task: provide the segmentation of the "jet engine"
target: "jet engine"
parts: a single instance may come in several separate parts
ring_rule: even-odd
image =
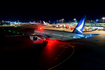
[[[38,38],[37,36],[30,36],[30,39],[35,41],[39,39]]]
[[[38,39],[37,36],[34,36],[33,39],[35,41]]]

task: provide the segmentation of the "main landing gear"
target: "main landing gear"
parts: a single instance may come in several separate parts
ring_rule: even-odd
[[[47,41],[43,41],[43,44],[47,44],[49,42]]]
[[[43,44],[47,44],[48,42],[48,40],[47,42],[45,37],[43,43]]]

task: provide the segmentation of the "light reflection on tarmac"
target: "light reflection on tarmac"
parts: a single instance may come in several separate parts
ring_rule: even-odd
[[[57,70],[66,69],[79,69],[84,70],[86,68],[88,69],[86,70],[90,69],[103,70],[105,69],[104,64],[105,66],[105,55],[104,57],[105,53],[105,40],[104,38],[105,34],[104,34],[105,32],[104,31],[98,32],[100,31],[92,31],[94,32],[89,32],[85,33],[85,32],[82,34],[97,34],[97,33],[101,35],[98,36],[85,39],[81,39],[65,42],[57,42],[52,45],[51,41],[47,46],[46,44],[46,46],[41,53],[39,59],[39,64],[42,64],[40,65],[47,69]],[[73,51],[72,46],[71,48],[69,47],[68,49],[68,42],[70,46],[71,45],[74,46],[75,51],[74,52],[73,57],[72,57],[63,63],[57,66],[56,65],[60,63],[66,59],[71,55]],[[62,53],[61,53],[64,48],[66,50]],[[54,60],[55,59],[57,60]]]
[[[59,42],[55,40],[51,40],[49,41],[48,45],[46,45],[46,46],[41,53],[39,58],[38,63],[42,65],[40,66],[42,66],[47,69],[50,68],[48,69],[53,69],[51,68],[56,67],[65,62],[68,57],[72,55],[71,54],[75,53],[72,51],[79,49],[80,47],[84,47],[82,44],[70,42]],[[55,43],[57,44],[53,43],[53,42],[57,42]],[[75,47],[76,46],[78,45],[78,47]],[[51,43],[50,41],[51,41],[52,41]],[[73,48],[74,47],[74,50]]]

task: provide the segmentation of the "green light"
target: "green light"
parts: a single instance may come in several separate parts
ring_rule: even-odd
[[[8,32],[11,32],[11,30],[8,30]]]
[[[16,25],[15,27],[17,27]]]
[[[4,31],[6,31],[5,29]]]
[[[23,34],[24,36],[24,33]]]
[[[15,33],[15,31],[12,32]]]
[[[19,34],[19,32],[16,33]]]

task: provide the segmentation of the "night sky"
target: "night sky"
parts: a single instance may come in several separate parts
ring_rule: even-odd
[[[44,0],[42,1],[32,0],[34,1],[30,0],[25,0],[27,1],[20,0],[22,1],[16,0],[4,0],[0,2],[1,3],[0,6],[0,21],[2,20],[6,21],[5,20],[17,21],[17,20],[26,22],[27,21],[37,21],[41,20],[50,21],[48,20],[52,21],[59,20],[63,18],[65,19],[65,21],[73,20],[73,18],[77,18],[75,19],[80,20],[82,16],[86,15],[87,17],[87,19],[93,19],[91,20],[100,19],[103,17],[105,17],[105,10],[104,6],[105,8],[104,2],[101,1],[101,3],[96,1],[96,3],[94,0],[94,2],[87,0],[89,1],[84,0],[84,2],[82,1],[70,1],[72,0],[68,1],[64,1],[66,0],[60,1],[56,1],[52,0],[54,1],[49,0],[49,2]]]

